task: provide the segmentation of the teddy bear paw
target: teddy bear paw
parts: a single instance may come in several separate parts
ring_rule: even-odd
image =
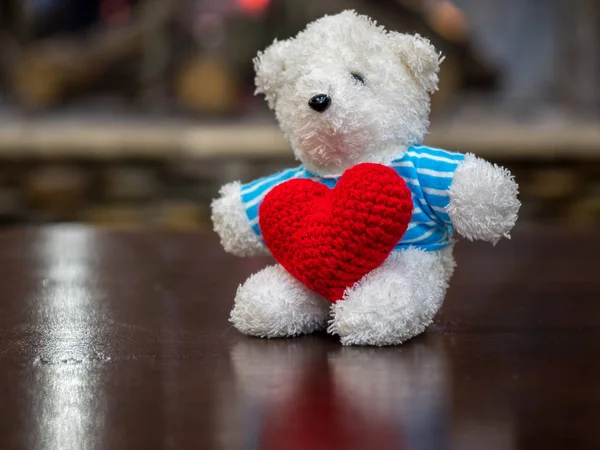
[[[333,307],[333,317],[329,323],[328,333],[340,335],[340,340],[343,345],[388,346],[400,344],[422,333],[432,321],[434,313],[423,315],[411,300],[410,291],[404,283],[394,283],[389,286],[390,290],[374,289],[362,286],[347,293],[342,301],[337,302]]]
[[[335,303],[332,308],[333,317],[329,323],[328,333],[340,335],[342,345],[359,345],[384,346],[400,344],[422,333],[432,322],[443,301],[452,266],[451,252],[426,252],[414,249],[405,251],[392,253],[383,265],[368,274],[359,282],[345,292],[343,299]]]
[[[253,275],[243,284],[237,290],[234,307],[230,315],[230,320],[237,329],[244,334],[266,338],[287,337],[310,333],[326,328],[329,310],[329,303],[319,295],[311,291],[293,277],[279,265],[272,265]]]

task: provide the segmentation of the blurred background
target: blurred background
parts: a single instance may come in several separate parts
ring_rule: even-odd
[[[233,179],[250,180],[295,163],[262,97],[254,97],[252,58],[275,38],[292,37],[312,19],[350,8],[369,15],[390,29],[426,35],[447,57],[442,67],[440,91],[434,96],[431,131],[426,144],[476,154],[511,168],[521,185],[522,220],[589,227],[600,224],[600,3],[596,0],[53,0],[1,0],[0,9],[0,223],[7,225],[64,222],[74,222],[116,227],[144,227],[185,230],[209,227],[209,206],[220,185]]]

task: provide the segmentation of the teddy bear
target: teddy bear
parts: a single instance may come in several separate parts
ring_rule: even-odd
[[[509,238],[519,212],[518,186],[510,172],[475,155],[429,147],[423,144],[429,125],[430,97],[437,89],[442,56],[425,37],[386,30],[368,17],[351,10],[319,18],[291,39],[275,41],[254,59],[257,93],[264,95],[300,165],[244,184],[237,181],[224,185],[212,205],[212,223],[225,251],[241,257],[272,255],[276,262],[253,275],[238,287],[229,321],[243,334],[266,338],[289,337],[324,330],[338,336],[343,345],[387,346],[400,344],[422,333],[432,322],[442,304],[455,266],[453,251],[457,236],[496,244],[501,238]]]

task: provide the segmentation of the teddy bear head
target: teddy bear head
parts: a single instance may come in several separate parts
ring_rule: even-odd
[[[420,36],[389,32],[367,17],[351,11],[345,11],[336,15],[326,16],[311,23],[295,37],[282,41],[276,40],[255,58],[257,93],[264,94],[297,158],[311,171],[322,176],[337,176],[349,167],[362,162],[386,163],[402,155],[407,148],[422,141],[429,125],[430,94],[437,90],[440,55],[428,41]]]

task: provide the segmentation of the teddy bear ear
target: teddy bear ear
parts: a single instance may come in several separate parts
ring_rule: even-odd
[[[417,34],[413,35],[393,32],[389,35],[392,41],[392,49],[401,59],[411,72],[417,81],[427,92],[432,93],[436,91],[438,87],[438,74],[440,65],[444,58],[427,39]]]
[[[255,94],[264,94],[268,103],[270,108],[274,108],[279,90],[281,88],[286,70],[286,61],[289,55],[286,55],[286,50],[289,46],[289,41],[278,41],[276,38],[273,43],[263,51],[259,52],[254,59],[254,66],[256,75],[255,79],[256,89]]]

